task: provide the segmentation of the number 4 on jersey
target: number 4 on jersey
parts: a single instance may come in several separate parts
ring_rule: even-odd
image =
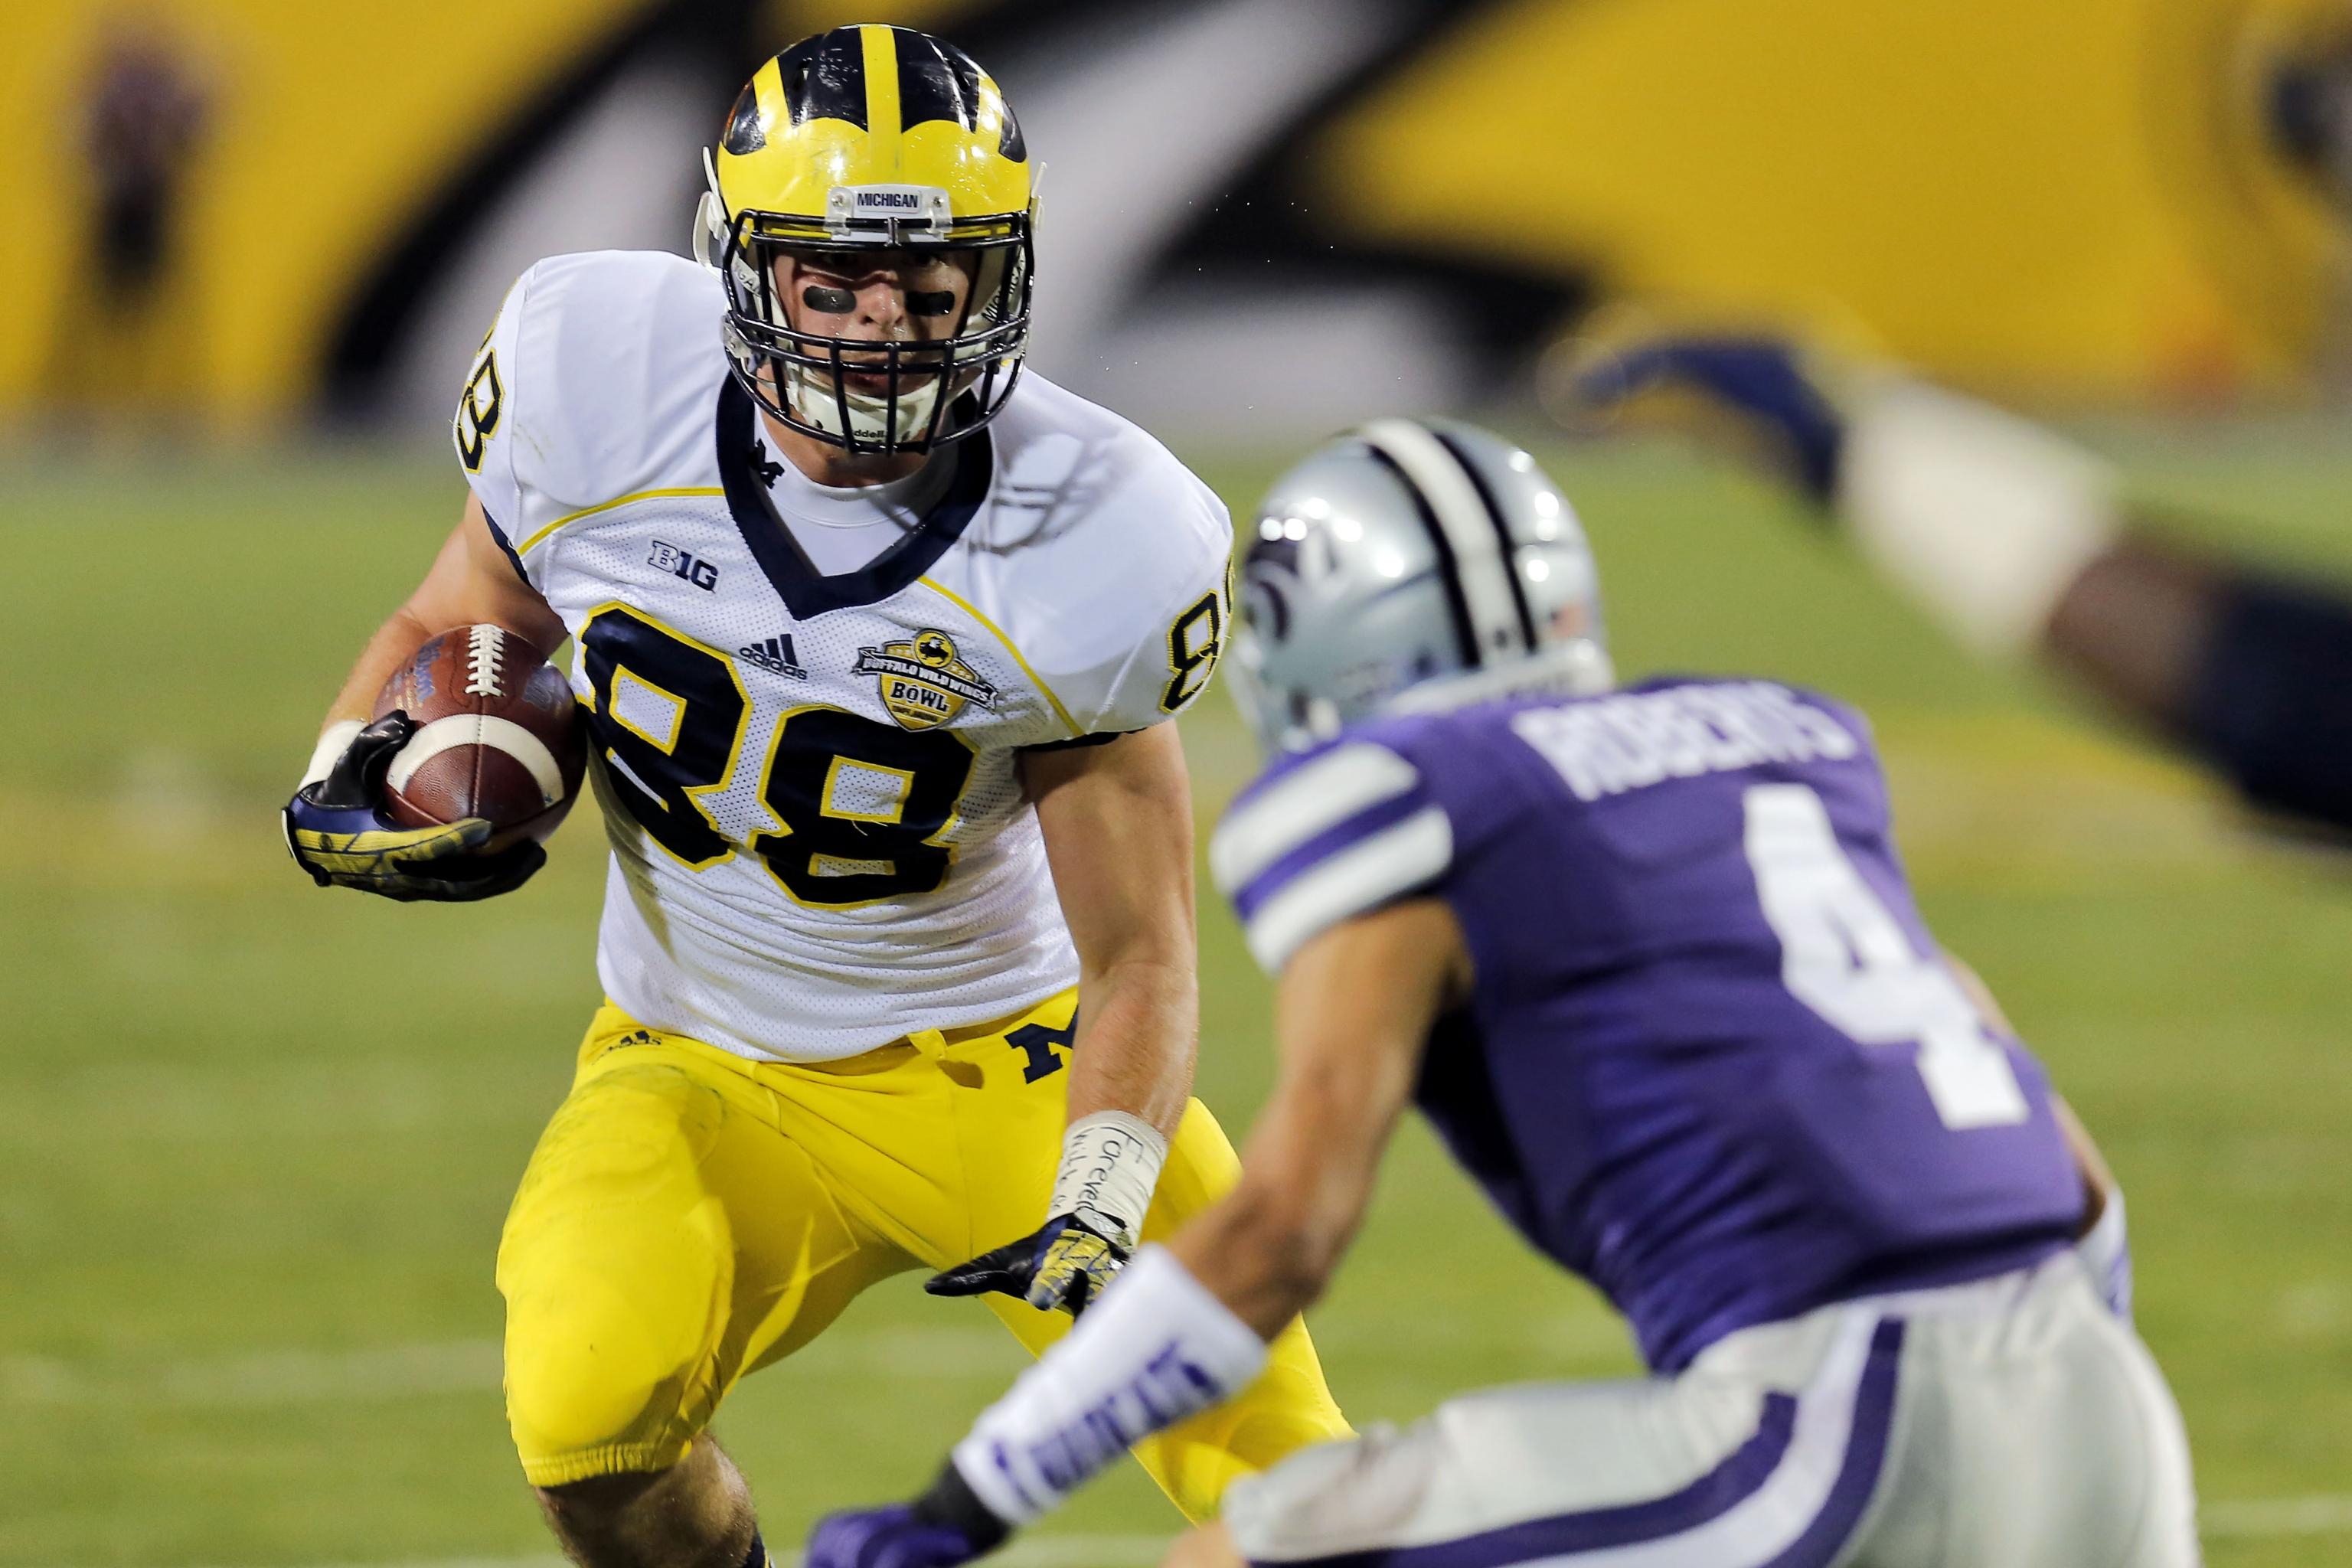
[[[1940,1121],[1955,1130],[2023,1122],[2030,1110],[2004,1049],[1941,960],[1915,952],[1906,931],[1842,850],[1819,795],[1803,784],[1759,784],[1745,791],[1745,844],[1765,918],[1783,946],[1782,980],[1790,993],[1823,1019],[1864,1047],[1917,1044],[1917,1067]]]

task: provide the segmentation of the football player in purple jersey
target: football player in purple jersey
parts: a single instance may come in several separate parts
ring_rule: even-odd
[[[1663,334],[1618,344],[1585,344],[1557,388],[1561,417],[1580,426],[1616,421],[1672,426],[1762,459],[1886,581],[1964,647],[1995,662],[2037,659],[2147,733],[2218,773],[2275,826],[2339,837],[2352,830],[2352,599],[2342,584],[2263,567],[2180,538],[2126,496],[2118,475],[2095,454],[2028,420],[1883,364],[1849,362],[1801,342],[1760,332]],[[2347,157],[2352,157],[2352,46],[2337,61]]]
[[[1277,762],[1230,809],[1211,854],[1259,960],[1278,974],[1279,1076],[1230,1196],[1136,1258],[1073,1332],[982,1415],[922,1499],[821,1521],[807,1568],[940,1568],[976,1556],[1044,1512],[1134,1440],[1247,1384],[1275,1332],[1323,1290],[1360,1218],[1396,1118],[1416,1103],[1508,1219],[1549,1258],[1595,1284],[1628,1319],[1652,1375],[1632,1383],[1528,1385],[1461,1397],[1417,1426],[1309,1449],[1227,1492],[1222,1517],[1173,1549],[1177,1568],[1329,1563],[1346,1568],[2177,1568],[2198,1562],[2189,1456],[2173,1397],[2123,1310],[2121,1205],[2038,1064],[1919,919],[1890,838],[1886,787],[1862,716],[1826,697],[1759,679],[1668,679],[1613,687],[1590,553],[1571,509],[1526,453],[1469,427],[1385,419],[1326,447],[1276,484],[1239,564],[1247,625],[1234,649],[1245,701]]]

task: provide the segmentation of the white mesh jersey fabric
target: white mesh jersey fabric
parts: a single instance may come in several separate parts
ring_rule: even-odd
[[[957,447],[955,461],[988,463],[986,492],[957,538],[909,580],[875,582],[873,598],[794,614],[754,536],[778,525],[764,510],[739,517],[722,485],[716,422],[725,376],[716,277],[673,257],[603,252],[541,262],[515,287],[484,350],[499,358],[499,416],[483,430],[480,367],[473,379],[475,438],[459,418],[459,455],[495,526],[575,638],[573,685],[590,721],[592,770],[612,846],[598,970],[611,997],[640,1019],[751,1058],[818,1061],[859,1053],[909,1033],[1000,1017],[1076,981],[1077,962],[1055,900],[1038,820],[1019,786],[1018,748],[1156,723],[1195,699],[1215,658],[1230,524],[1215,497],[1158,444],[1126,421],[1032,376],[985,434]]]

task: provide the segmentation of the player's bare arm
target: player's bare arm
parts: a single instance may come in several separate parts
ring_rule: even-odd
[[[2352,823],[2352,699],[2342,673],[2352,662],[2352,602],[2338,586],[2288,579],[2182,542],[2124,497],[2118,479],[2098,458],[2029,420],[1888,370],[1841,364],[1774,337],[1666,337],[1600,355],[1565,390],[1580,413],[1706,426],[1769,458],[1903,594],[1959,641],[1987,658],[2045,660],[2122,717],[2213,765],[2262,810],[2339,830]]]
[[[935,1294],[997,1290],[1023,1296],[1036,1306],[1081,1311],[1134,1250],[1157,1173],[1191,1093],[1198,1016],[1191,800],[1181,743],[1173,724],[1162,724],[1098,745],[1032,752],[1022,761],[1023,783],[1038,816],[1058,900],[1079,960],[1078,1007],[1068,1095],[1069,1131],[1044,1228],[933,1281]]]
[[[1309,941],[1286,965],[1276,995],[1278,1074],[1273,1093],[1244,1146],[1243,1176],[1235,1190],[1171,1238],[1170,1252],[1234,1315],[1268,1339],[1320,1296],[1362,1219],[1383,1152],[1409,1098],[1432,1026],[1470,988],[1471,964],[1459,926],[1444,902],[1423,898],[1345,922]]]
[[[2052,1110],[2081,1178],[2084,1205],[2076,1236],[2076,1247],[2110,1308],[2121,1318],[2130,1319],[2133,1279],[2124,1195],[2105,1156],[2069,1102],[2053,1092],[2051,1097]],[[1943,960],[1979,1014],[2000,1033],[2014,1037],[2016,1032],[1988,984],[1971,966],[1947,951]]]
[[[468,494],[460,521],[445,540],[424,579],[368,641],[325,717],[327,727],[366,722],[374,697],[394,672],[426,639],[454,626],[488,622],[509,628],[541,652],[552,651],[566,637],[562,622],[535,590],[523,581],[490,531],[479,499]]]
[[[1341,922],[1309,940],[1284,965],[1276,1004],[1279,1068],[1275,1090],[1243,1152],[1243,1176],[1234,1190],[1129,1266],[1126,1281],[978,1421],[924,1497],[908,1507],[838,1514],[819,1524],[807,1553],[812,1568],[867,1568],[881,1562],[951,1565],[992,1548],[1013,1528],[1033,1521],[1119,1454],[1118,1445],[1175,1424],[1248,1384],[1265,1363],[1267,1344],[1322,1292],[1361,1221],[1394,1126],[1411,1099],[1425,1044],[1438,1017],[1467,994],[1472,976],[1468,950],[1452,911],[1441,900],[1421,898]],[[1213,1543],[1192,1548],[1217,1561]]]
[[[346,886],[404,901],[473,901],[519,888],[544,861],[544,852],[534,840],[495,847],[493,824],[480,816],[415,827],[395,824],[383,814],[384,783],[395,756],[418,727],[412,716],[395,711],[370,721],[378,691],[429,639],[451,628],[488,623],[513,632],[543,655],[565,636],[562,621],[521,576],[495,537],[478,499],[469,495],[462,516],[420,584],[369,640],[334,701],[297,791],[282,815],[286,840],[298,865],[322,885]]]
[[[1172,1133],[1192,1089],[1197,1019],[1197,950],[1192,870],[1192,816],[1187,773],[1176,728],[1168,723],[1098,746],[1030,753],[1022,763],[1024,781],[1040,818],[1059,901],[1080,960],[1080,1013],[1068,1101],[1072,1121],[1106,1110],[1136,1114],[1165,1136]]]

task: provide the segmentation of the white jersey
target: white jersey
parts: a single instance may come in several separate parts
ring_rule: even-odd
[[[562,617],[576,644],[573,675],[612,849],[598,967],[610,997],[640,1020],[751,1058],[808,1061],[852,1056],[909,1033],[997,1018],[1075,983],[1077,966],[1015,764],[1021,750],[1142,729],[1183,710],[1207,684],[1222,642],[1230,523],[1220,500],[1159,444],[1131,424],[1031,374],[993,423],[948,450],[955,473],[917,530],[859,572],[820,576],[770,511],[758,468],[772,447],[720,350],[723,292],[714,272],[664,254],[598,252],[542,260],[516,283],[477,359],[454,432],[467,477],[522,574]]]

